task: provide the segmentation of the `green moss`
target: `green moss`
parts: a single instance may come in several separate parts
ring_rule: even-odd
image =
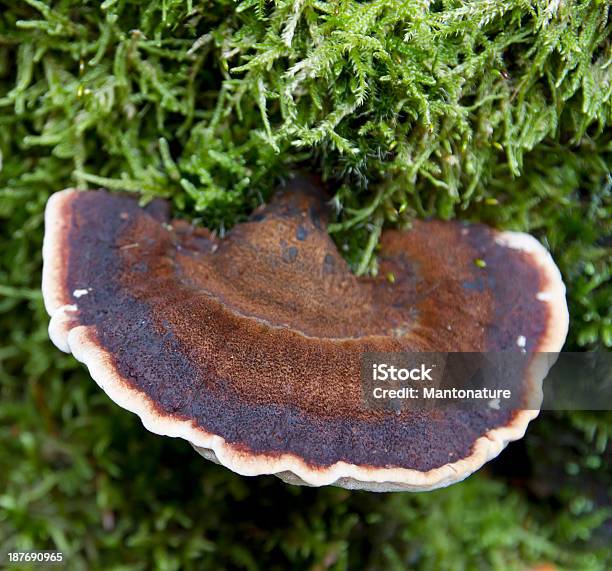
[[[587,347],[612,344],[609,271],[599,239],[609,233],[611,138],[607,125],[612,114],[608,9],[605,3],[440,2],[427,9],[425,5],[389,0],[362,2],[217,2],[212,5],[176,1],[106,2],[99,7],[63,0],[50,8],[43,2],[11,2],[0,18],[0,149],[5,159],[1,185],[14,191],[42,188],[36,183],[44,178],[46,192],[70,185],[108,187],[173,198],[178,210],[211,226],[227,228],[265,198],[288,169],[303,166],[321,172],[334,188],[338,220],[331,228],[340,243],[348,245],[347,257],[359,273],[375,269],[374,249],[381,225],[407,224],[413,215],[484,217],[493,224],[534,231],[551,246],[571,287],[574,342]]]
[[[433,494],[380,496],[334,490],[299,490],[267,478],[243,479],[199,460],[186,444],[148,436],[134,418],[110,405],[79,366],[50,346],[39,290],[43,210],[49,194],[66,186],[118,188],[172,199],[178,214],[224,230],[248,214],[292,168],[308,168],[321,173],[335,193],[333,234],[356,272],[376,271],[376,243],[382,227],[407,225],[414,216],[461,217],[534,233],[550,247],[568,286],[571,320],[568,348],[598,349],[612,344],[610,271],[611,57],[609,9],[605,2],[432,2],[324,0],[217,2],[107,0],[103,2],[3,0],[0,11],[0,457],[0,552],[15,547],[58,547],[69,553],[75,568],[170,569],[196,567],[195,559],[248,568],[469,568],[522,568],[529,562],[553,561],[569,569],[610,567],[608,506],[610,502],[610,416],[592,413],[546,416],[531,429],[524,448],[536,482],[509,479],[507,470],[495,469],[496,476],[482,473],[465,483]],[[535,484],[559,480],[559,485],[544,491]]]

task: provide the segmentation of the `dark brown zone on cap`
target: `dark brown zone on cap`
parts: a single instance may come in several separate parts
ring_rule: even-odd
[[[94,326],[97,342],[113,357],[117,370],[128,385],[146,394],[162,414],[195,421],[196,425],[246,451],[270,454],[293,453],[315,467],[341,462],[380,467],[394,466],[426,471],[469,456],[476,440],[492,429],[510,424],[514,414],[501,410],[407,411],[399,414],[363,409],[359,371],[360,354],[365,351],[449,351],[516,350],[516,337],[523,334],[534,349],[546,326],[546,311],[535,297],[541,286],[539,275],[525,254],[496,245],[490,229],[470,225],[466,236],[460,223],[418,222],[410,233],[386,232],[383,237],[379,279],[354,278],[325,232],[325,213],[310,195],[293,191],[254,214],[250,222],[237,226],[223,242],[180,221],[169,227],[166,206],[158,200],[142,210],[133,198],[99,191],[75,194],[64,213],[69,220],[67,290],[70,297],[75,289],[91,288],[90,293],[77,299],[80,324]],[[487,268],[475,267],[474,258],[486,258]],[[390,271],[396,276],[393,285],[384,277]],[[449,261],[454,269],[452,279],[448,274]]]

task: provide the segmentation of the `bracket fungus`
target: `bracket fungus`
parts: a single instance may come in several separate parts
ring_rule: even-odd
[[[567,334],[568,315],[561,275],[545,248],[530,235],[495,231],[483,225],[438,221],[415,221],[410,231],[384,231],[381,237],[379,277],[355,277],[326,233],[326,210],[315,184],[299,178],[221,240],[210,231],[170,218],[168,205],[159,199],[142,208],[132,196],[107,192],[66,190],[52,195],[47,205],[42,294],[51,319],[50,336],[56,346],[86,364],[92,377],[116,404],[137,414],[150,432],[187,439],[202,455],[244,475],[274,474],[291,483],[319,486],[328,484],[378,491],[435,489],[461,480],[498,454],[508,442],[522,437],[536,410],[487,410],[442,412],[427,410],[377,411],[363,406],[359,359],[364,352],[560,351]],[[540,383],[546,370],[533,373],[527,383]]]

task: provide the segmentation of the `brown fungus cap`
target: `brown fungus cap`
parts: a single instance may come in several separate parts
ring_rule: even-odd
[[[203,455],[243,475],[275,474],[292,483],[378,490],[426,490],[458,482],[498,454],[509,441],[520,438],[537,410],[435,411],[378,411],[363,407],[359,360],[365,351],[501,351],[523,349],[542,352],[560,350],[567,332],[568,316],[561,277],[549,254],[532,236],[497,232],[484,226],[440,221],[416,221],[409,232],[387,231],[381,237],[379,278],[358,278],[351,273],[326,231],[326,212],[315,184],[299,179],[221,240],[210,232],[169,218],[167,204],[158,200],[141,209],[134,197],[98,191],[67,190],[51,196],[47,207],[42,295],[51,318],[50,335],[54,343],[87,365],[91,375],[117,404],[139,415],[146,427],[154,433],[185,438]],[[527,381],[536,385],[547,371],[537,371]],[[473,263],[485,259],[486,267]]]

